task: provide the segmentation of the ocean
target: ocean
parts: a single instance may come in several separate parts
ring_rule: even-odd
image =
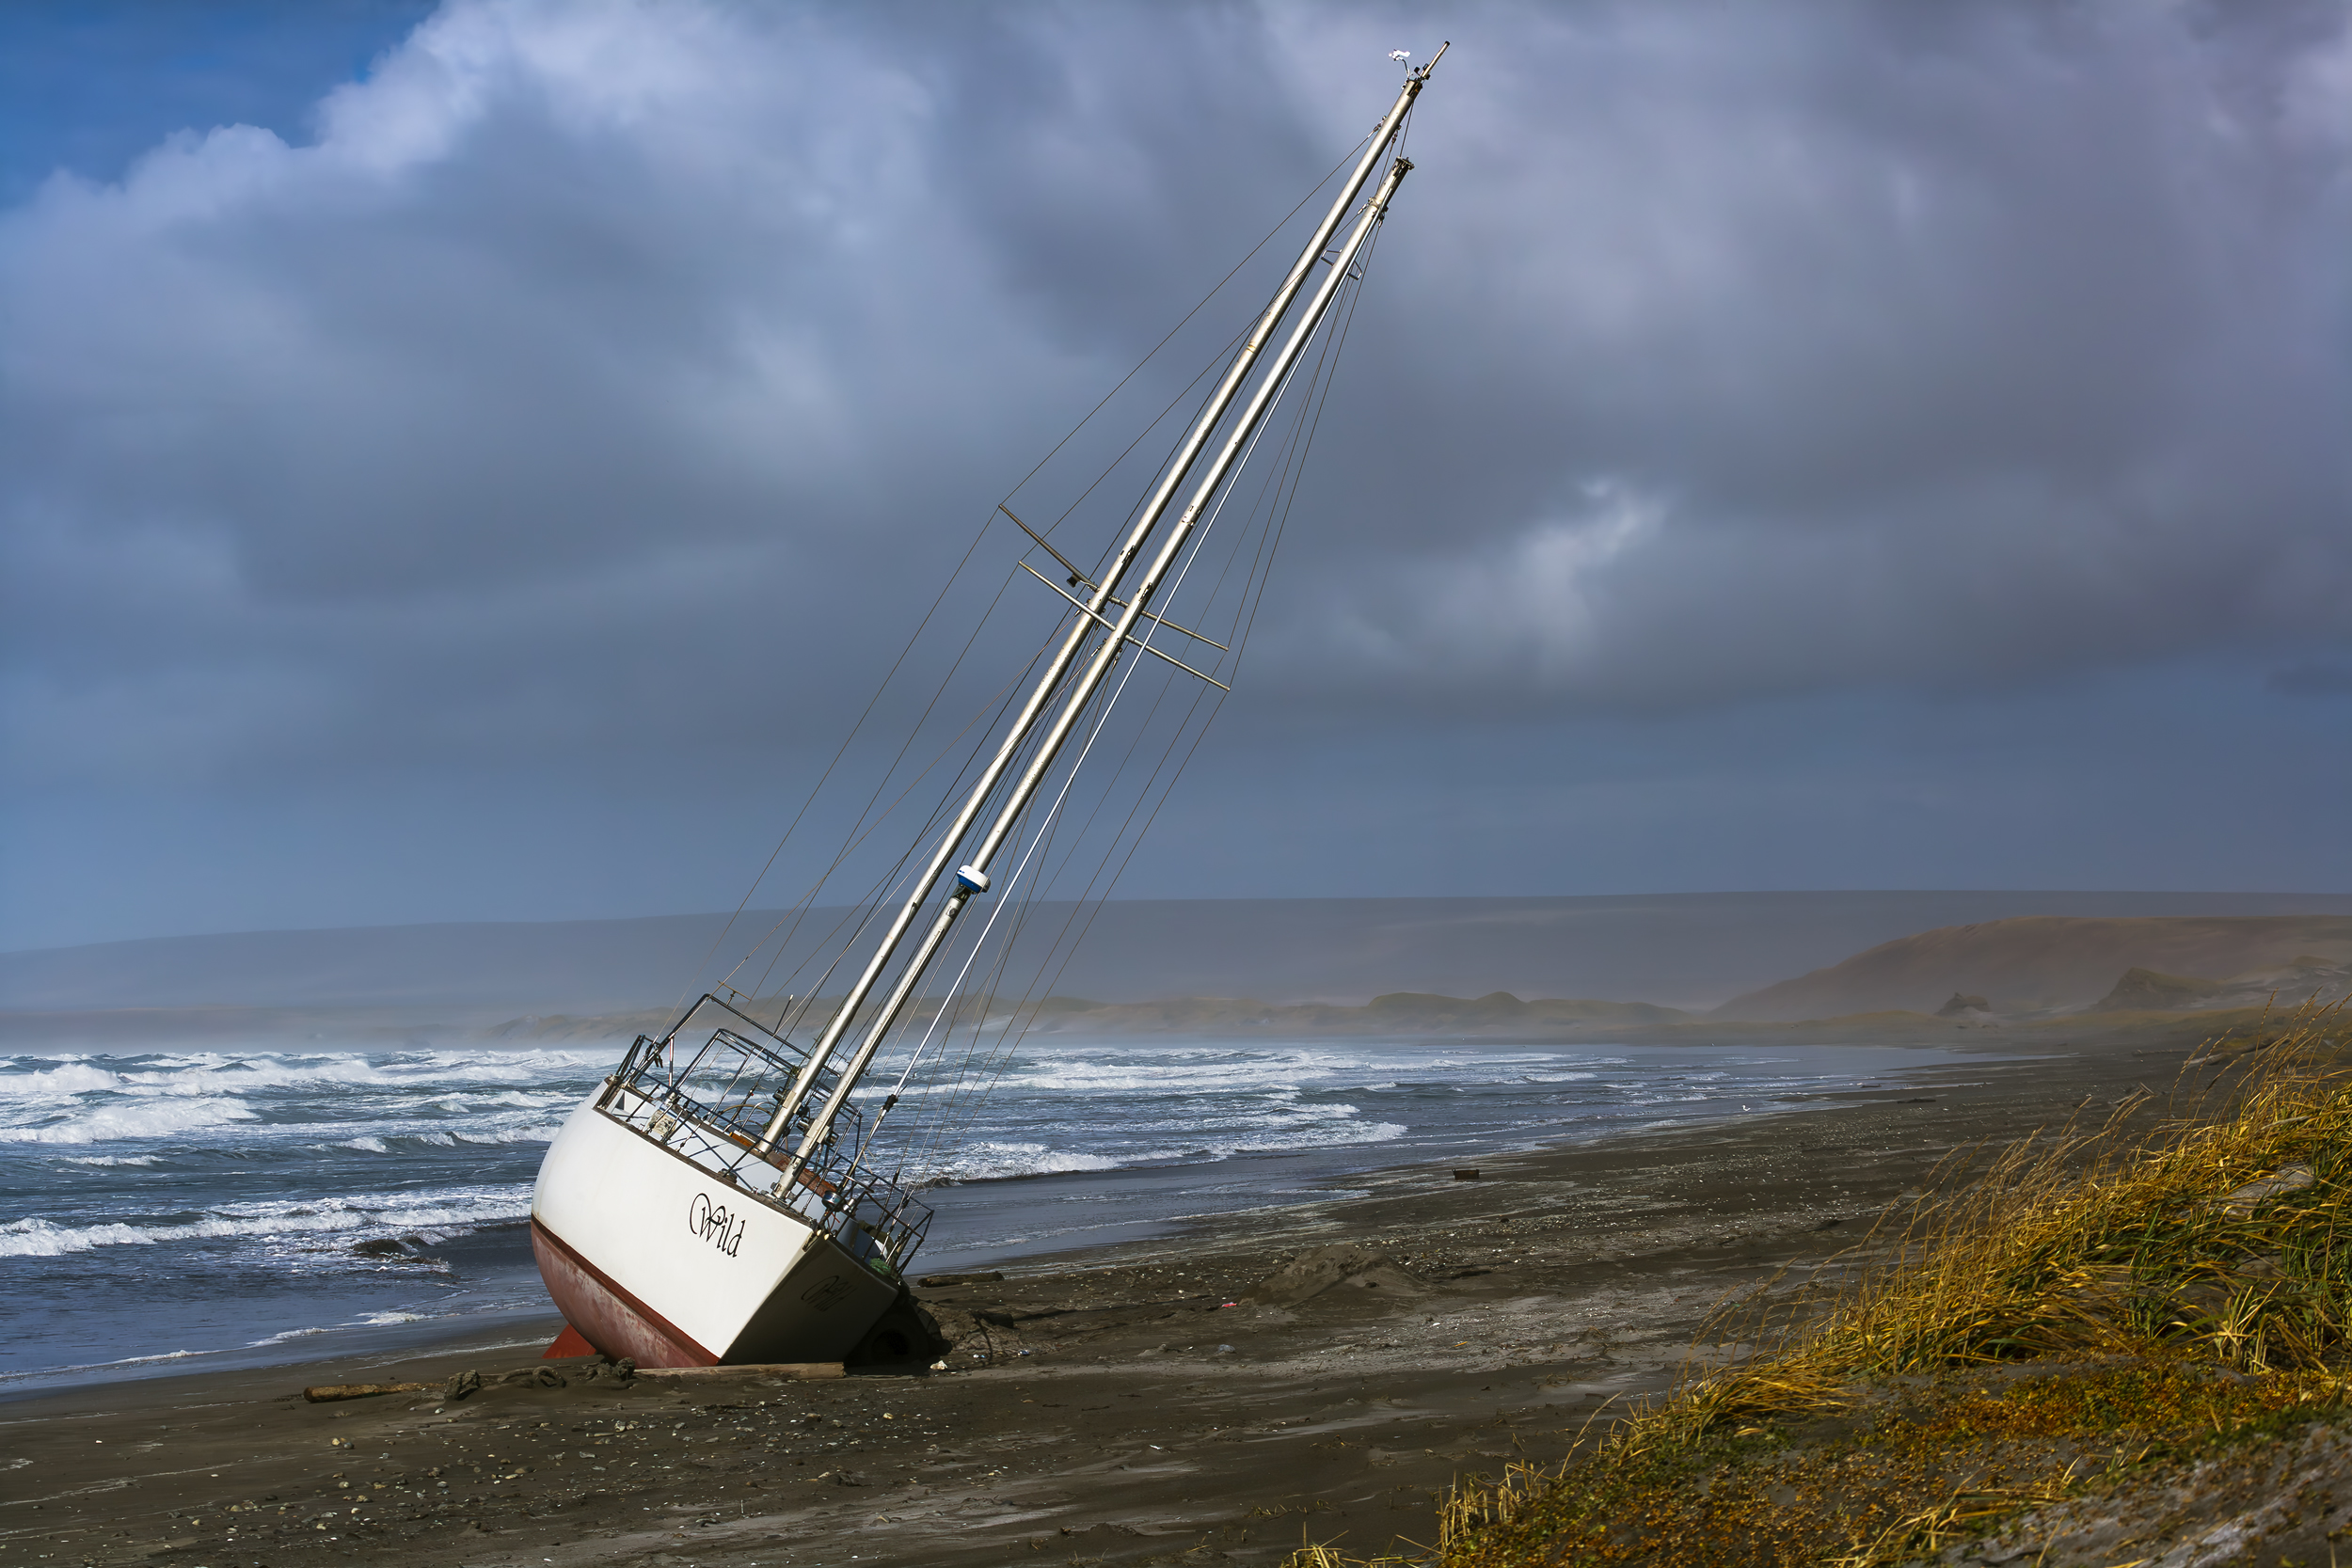
[[[0,1393],[207,1367],[272,1365],[479,1333],[485,1342],[516,1342],[548,1314],[522,1225],[546,1139],[617,1058],[614,1049],[316,1046],[19,1054],[0,1059]],[[1897,1083],[1953,1058],[1929,1050],[1859,1047],[1536,1046],[1465,1041],[1076,1039],[1051,1035],[1023,1046],[956,1150],[918,1171],[939,1213],[915,1272],[969,1267],[1171,1232],[1188,1221],[1280,1206],[1345,1189],[1351,1173],[1785,1110],[1820,1093]]]

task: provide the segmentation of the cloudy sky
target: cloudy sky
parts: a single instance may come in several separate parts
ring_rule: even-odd
[[[1387,50],[1454,44],[1416,115],[1411,178],[1381,241],[1238,689],[1120,891],[1130,895],[1543,894],[1804,888],[2352,889],[2352,8],[2343,4],[839,5],[357,0],[78,1],[0,11],[0,948],[252,927],[636,914],[732,907],[796,801],[999,498],[1349,150],[1395,90]]]

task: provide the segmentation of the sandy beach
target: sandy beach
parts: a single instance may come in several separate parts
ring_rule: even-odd
[[[734,1372],[618,1382],[592,1361],[550,1363],[563,1386],[501,1381],[539,1367],[536,1346],[456,1343],[431,1354],[119,1383],[0,1402],[0,1562],[269,1564],[294,1561],[864,1563],[1277,1561],[1307,1538],[1368,1555],[1435,1538],[1434,1502],[1456,1478],[1558,1457],[1621,1402],[1670,1386],[1715,1304],[1782,1268],[1810,1269],[1845,1251],[1956,1147],[2015,1135],[2173,1082],[2182,1051],[2111,1043],[2093,1053],[1950,1061],[1887,1088],[1821,1096],[1796,1113],[1482,1161],[1477,1180],[1409,1166],[1358,1179],[1334,1195],[1180,1237],[1009,1266],[1002,1277],[919,1291],[955,1345],[945,1370],[800,1382]],[[365,1381],[439,1382],[469,1370],[485,1386],[460,1402],[428,1392],[308,1404],[304,1386]]]

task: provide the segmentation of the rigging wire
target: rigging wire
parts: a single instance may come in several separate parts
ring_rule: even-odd
[[[991,708],[995,708],[996,721],[1000,721],[1015,691],[1025,683],[1038,661],[1051,645],[1050,638],[1028,663],[979,706],[960,731],[941,747],[937,754],[911,780],[888,807],[868,825],[862,815],[857,827],[861,829],[846,843],[825,873],[803,895],[797,908],[805,911],[824,883],[848,857],[879,829],[919,783],[944,761],[959,741],[987,719]],[[861,908],[867,910],[851,940],[851,945],[870,921],[887,888],[912,858],[946,812],[947,800],[952,798],[963,779],[968,777],[987,736],[993,733],[994,721],[982,730],[980,739],[967,755],[964,763],[929,816],[912,838],[908,848],[902,852],[898,860],[867,892],[863,900],[850,906],[851,912],[843,915],[824,940],[824,944],[830,944],[832,940]],[[755,987],[755,993],[767,985],[775,968],[787,955],[791,938],[798,928],[796,921],[792,930],[786,933],[768,967]],[[793,983],[811,959],[805,958],[787,976],[787,983]],[[825,973],[829,975],[841,959],[837,956],[833,965],[829,965]],[[770,936],[775,935],[775,928],[771,927]],[[780,919],[776,926],[782,927],[784,922]],[[748,962],[751,955],[747,955],[743,962]],[[867,810],[872,807],[870,798]],[[936,706],[936,697],[931,706]]]
[[[1368,268],[1378,237],[1376,231],[1356,271],[1358,276],[1348,284],[1349,295],[1345,309],[1338,313],[1340,320],[1336,330],[1325,334],[1314,368],[1309,375],[1310,395],[1298,404],[1299,413],[1291,422],[1290,430],[1278,444],[1279,460],[1267,479],[1261,483],[1259,499],[1251,503],[1248,513],[1254,515],[1270,492],[1280,504],[1279,515],[1269,511],[1267,520],[1270,527],[1286,528],[1291,505],[1295,504],[1298,480],[1302,476],[1306,451],[1319,426],[1324,405],[1337,364],[1337,352],[1343,343],[1353,321],[1356,306],[1359,299],[1362,275]],[[970,1050],[946,1090],[950,1101],[964,1101],[976,1109],[978,1095],[986,1093],[984,1085],[974,1085],[970,1077],[972,1067],[977,1065],[980,1078],[993,1080],[1021,1037],[1025,1037],[1035,1020],[1035,1009],[1029,1009],[1028,1022],[1019,1023],[1018,1016],[1035,997],[1036,985],[1033,981],[1028,992],[1015,1007],[1015,1017],[999,1035],[999,1048],[986,1052],[981,1061],[975,1065]],[[961,999],[962,984],[990,932],[984,928],[964,962],[956,983],[942,1000],[939,1012],[909,1058],[894,1096],[903,1091],[930,1039],[948,1013]],[[1206,731],[1204,722],[1174,772],[1168,777],[1168,786],[1158,791],[1158,800],[1129,846],[1126,855],[1119,858],[1119,870],[1112,873],[1109,883],[1103,886],[1103,897],[1106,898],[1109,891],[1131,860],[1177,780],[1189,763]],[[1102,881],[1102,869],[1108,866],[1110,857],[1118,855],[1120,842],[1127,838],[1126,825],[1122,827],[1106,847],[1095,876],[1089,879],[1090,886],[1081,895],[1079,903],[1064,922],[1064,935],[1083,911],[1087,916],[1077,934],[1081,941],[1102,906],[1102,898],[1093,898],[1094,884]],[[1209,699],[1206,691],[1197,695],[1191,711],[1171,736],[1168,751],[1164,752],[1161,763],[1152,768],[1153,777],[1145,782],[1142,794],[1128,815],[1127,825],[1133,825],[1135,816],[1153,795],[1152,786],[1166,768],[1168,759],[1191,727],[1191,716],[1198,713],[1204,700],[1214,701],[1210,717],[1221,706],[1221,699]],[[1266,546],[1264,535],[1262,531],[1260,546],[1254,554],[1249,578],[1258,591],[1254,596],[1246,594],[1243,605],[1236,607],[1237,621],[1247,612],[1248,625],[1254,629],[1255,604],[1262,601],[1265,572],[1270,570],[1272,553]],[[1229,484],[1201,532],[1165,603],[1172,609],[1176,594],[1196,562],[1217,518],[1236,493],[1237,486]],[[929,1131],[933,1136],[914,1140],[919,1145],[935,1148],[939,1135],[946,1132],[950,1125],[963,1121],[966,1117],[956,1114],[964,1109],[963,1104],[943,1105]],[[1126,759],[1122,759],[1121,767],[1113,775],[1095,809],[1096,815],[1116,792],[1116,779],[1125,771]],[[1073,769],[1055,803],[1054,814],[1057,818],[1075,775],[1076,764],[1073,764]],[[1266,427],[1263,426],[1253,436],[1239,468],[1246,468],[1248,460],[1264,436]],[[1071,942],[1062,956],[1062,964],[1053,966],[1056,976],[1064,972],[1078,943]],[[1025,885],[1025,892],[1031,888],[1041,894],[1045,885],[1059,879],[1057,872]],[[1021,863],[1025,869],[1039,845],[1045,841],[1042,829]],[[1099,721],[1086,747],[1089,752],[1103,733],[1104,721]],[[1291,382],[1296,372],[1295,367],[1278,396],[1278,401],[1288,397]],[[1236,643],[1232,664],[1238,667],[1241,647],[1246,646],[1246,640]],[[1122,692],[1133,673],[1132,666],[1118,689]],[[1235,540],[1237,544],[1258,530],[1252,528]],[[1221,658],[1215,667],[1222,671],[1229,661]],[[1044,961],[1051,966],[1054,954],[1050,948]],[[1057,939],[1052,947],[1063,949],[1063,942]],[[1127,757],[1132,758],[1135,742],[1131,742]],[[988,926],[993,928],[996,916],[993,914]],[[1088,833],[1082,829],[1080,834],[1081,843]],[[1148,643],[1152,632],[1147,632],[1144,641]],[[1163,682],[1163,696],[1168,687]],[[1041,969],[1037,978],[1045,978]],[[1005,950],[1009,957],[1010,942]],[[967,1093],[976,1088],[979,1094]],[[1139,731],[1136,741],[1142,738]],[[1082,752],[1080,763],[1086,759]]]
[[[1357,153],[1370,138],[1368,135],[1359,140],[1300,200],[1221,278],[1216,285],[1194,306],[1132,370],[1067,434],[1006,494],[1004,499],[1009,501],[1069,443],[1136,375],[1140,372],[1144,366],[1182,330],[1234,277],[1305,207]],[[1073,502],[1072,508],[1064,512],[1057,522],[1066,518],[1076,503]],[[1132,451],[1135,443],[1131,443],[1127,451]],[[1049,527],[1045,531],[1049,534],[1054,531]],[[1089,486],[1089,494],[1094,486]]]
[[[1275,471],[1284,482],[1273,487],[1279,512],[1270,512],[1249,576],[1254,581],[1255,594],[1246,595],[1247,615],[1243,629],[1237,636],[1230,666],[1237,670],[1254,626],[1274,559],[1288,523],[1303,475],[1306,455],[1319,428],[1341,352],[1351,330],[1357,306],[1360,303],[1362,277],[1368,273],[1380,232],[1375,231],[1357,270],[1358,276],[1349,286],[1349,296],[1337,331],[1327,336],[1311,384],[1310,396],[1300,404],[1300,413],[1284,446],[1288,447]],[[1053,980],[1046,979],[1042,967],[999,1035],[998,1047],[987,1053],[979,1068],[982,1077],[993,1079],[992,1065],[999,1074],[1003,1065],[1037,1022],[1037,980],[1045,980],[1047,991],[1071,962],[1080,943],[1143,841],[1206,735],[1208,724],[1203,721],[1157,798],[1140,829],[1129,839],[1123,827],[1106,848],[1102,866],[1107,869],[1121,839],[1127,839],[1127,849],[1103,886],[1100,897],[1093,897],[1093,883],[1102,880],[1100,868],[1065,924],[1065,932],[1083,911],[1085,918],[1073,940],[1065,944],[1058,940],[1053,946],[1061,951],[1061,963],[1052,965],[1054,954],[1050,949],[1043,962],[1053,967]],[[953,1124],[963,1124],[977,1111],[978,1099],[986,1093],[985,1085],[977,1085],[977,1094],[967,1094],[965,1081],[955,1084],[948,1091],[950,1100],[964,1103],[946,1106],[930,1130],[935,1136],[923,1140],[928,1153]],[[1191,723],[1189,716],[1171,737],[1169,747],[1129,816],[1129,821],[1153,796],[1152,786],[1177,744],[1181,743]],[[1222,705],[1221,697],[1213,698],[1205,691],[1197,695],[1193,708],[1196,713],[1205,701],[1211,703],[1208,718],[1212,721]],[[1216,667],[1222,671],[1229,661],[1220,658]]]
[[[822,875],[818,875],[816,881],[803,895],[803,898],[798,898],[776,921],[757,942],[753,942],[753,946],[734,967],[720,984],[728,990],[734,990],[734,975],[740,974],[743,964],[747,964],[771,939],[779,935],[779,931],[784,934],[779,942],[774,959],[770,959],[770,966],[767,966],[767,972],[760,982],[753,986],[753,994],[757,994],[767,984],[767,980],[774,972],[774,968],[790,949],[790,944],[800,929],[800,923],[814,906],[814,901],[823,890],[823,886],[845,859],[848,853],[851,853],[856,847],[856,844],[861,844],[873,831],[866,821],[873,808],[875,801],[887,785],[887,782],[898,769],[898,766],[906,755],[906,751],[922,732],[922,726],[931,711],[948,688],[948,684],[953,681],[953,675],[958,668],[962,668],[962,661],[969,654],[982,630],[986,630],[986,626],[995,613],[995,610],[1005,596],[1005,589],[1011,578],[1011,570],[1007,576],[1007,583],[1000,583],[997,587],[997,591],[988,606],[988,611],[983,611],[972,633],[972,637],[967,637],[967,641],[964,641],[964,649],[960,649],[958,656],[946,677],[941,677],[941,681],[934,690],[934,696],[931,696],[931,703],[925,708],[925,712],[908,736],[908,739],[898,751],[898,757],[892,758],[892,767],[887,767],[882,773],[882,780],[875,786],[875,790],[859,813],[859,816],[851,827],[851,836],[845,846],[833,862],[833,865],[828,865]],[[696,971],[701,971],[707,963],[727,939],[727,935],[732,929],[751,903],[751,898],[757,894],[757,890],[764,881],[779,857],[798,828],[809,810],[809,806],[813,806],[823,787],[840,764],[847,752],[864,728],[873,713],[874,708],[882,699],[882,695],[894,679],[908,657],[913,651],[922,636],[922,632],[929,624],[942,601],[954,586],[956,580],[960,580],[960,577],[969,564],[969,561],[984,536],[989,524],[984,524],[980,531],[974,538],[974,543],[964,550],[964,556],[958,563],[958,567],[948,578],[948,585],[942,589],[939,597],[935,597],[925,616],[925,620],[915,628],[915,632],[897,658],[892,664],[892,668],[873,694],[873,698],[868,698],[868,703],[866,703],[866,710],[859,715],[859,721],[851,728],[851,733],[842,742],[842,748],[836,752],[832,763],[828,761],[828,766],[817,782],[809,795],[793,817],[793,822],[786,828],[786,832],[770,852],[770,856],[751,882],[751,886],[743,892],[743,898],[737,903],[737,909],[727,918],[727,923],[721,928],[717,938],[713,938],[713,943],[703,958],[701,964],[696,964]],[[1286,214],[1259,240],[1232,267],[1226,270],[1226,274],[1204,295],[1176,323],[1176,326],[1172,326],[1160,340],[1160,343],[1155,343],[1150,353],[1146,353],[1127,372],[1127,376],[1122,376],[1118,382],[1118,386],[1114,386],[1094,405],[1094,409],[1089,409],[1084,419],[1080,419],[1058,441],[1050,451],[1028,470],[1028,475],[1024,475],[1011,491],[1008,491],[1004,500],[1011,500],[1017,494],[1021,494],[1021,490],[1054,458],[1054,453],[1057,453],[1073,439],[1097,414],[1101,414],[1101,409],[1110,404],[1110,401],[1131,381],[1143,372],[1143,367],[1151,363],[1151,359],[1160,354],[1160,350],[1165,350],[1169,341],[1174,341],[1179,331],[1184,331],[1184,326],[1209,305],[1209,301],[1213,301],[1225,289],[1228,282],[1232,282],[1232,278],[1253,259],[1279,232],[1282,232],[1282,228],[1289,225],[1289,221],[1298,216],[1298,213],[1324,188],[1331,182],[1331,176],[1339,173],[1339,169],[1348,164],[1348,160],[1364,145],[1364,141],[1360,138],[1348,151],[1348,155],[1344,155],[1317,182]],[[1061,513],[1061,517],[1057,517],[1047,530],[1051,533],[1071,516],[1071,513],[1075,513],[1075,509],[1080,501],[1085,499],[1085,494],[1089,494],[1114,470],[1118,470],[1118,467],[1136,448],[1136,444],[1141,444],[1142,435],[1146,435],[1167,419],[1167,415],[1185,397],[1185,392],[1180,392],[1160,413],[1151,425],[1146,425],[1146,432],[1141,435],[1127,445],[1127,449],[1110,463],[1096,480],[1093,484],[1087,485],[1087,491],[1080,497],[1080,500],[1074,500]],[[1216,355],[1212,355],[1207,363],[1200,373],[1195,373],[1195,378],[1185,390],[1190,390],[1190,386],[1200,386],[1200,381],[1221,363],[1230,360],[1236,343],[1240,343],[1243,335],[1249,331],[1249,326],[1245,326],[1241,334],[1235,334],[1235,339],[1231,339],[1226,344],[1226,348],[1221,348]],[[934,810],[934,820],[927,824],[922,832],[926,834],[931,830],[931,825],[936,825],[936,819],[940,816]],[[860,933],[864,933],[864,929],[868,922],[859,922],[859,932],[851,936],[851,942],[856,942],[856,937]],[[882,818],[875,818],[875,825],[880,825],[880,820],[886,818],[892,809],[885,809]],[[836,936],[840,931],[840,924],[835,924],[835,928],[833,928],[833,936]],[[677,1004],[684,1004],[684,989],[677,998]],[[901,790],[901,796],[898,800],[902,800],[913,785],[908,785],[908,790]],[[689,983],[686,990],[691,990],[691,975],[689,975]],[[995,521],[995,513],[991,513],[991,524]],[[917,782],[922,778],[922,773],[917,773]],[[859,832],[860,828],[864,828],[864,832]],[[831,941],[831,936],[827,936],[826,941]],[[930,769],[925,768],[925,773]],[[949,748],[953,748],[952,742]],[[883,881],[887,881],[886,876]],[[827,974],[831,974],[830,968]]]
[[[703,971],[724,943],[735,925],[741,917],[760,886],[780,857],[812,807],[863,730],[893,681],[915,648],[940,608],[946,600],[956,581],[961,578],[979,546],[985,538],[989,528],[993,523],[994,514],[993,510],[988,520],[976,533],[955,570],[951,572],[908,639],[876,688],[845,737],[803,800],[759,870],[751,880],[735,910],[731,912],[703,958],[688,974],[686,982],[673,1005],[673,1012],[683,1006],[687,996],[692,990],[694,976]],[[1209,304],[1257,254],[1296,216],[1297,213],[1305,207],[1357,153],[1370,137],[1361,138],[1304,195],[1295,206],[1271,227],[1252,247],[1177,322],[1151,350],[1146,353],[1096,404],[1050,449],[1043,457],[1009,490],[1003,499],[1009,501],[1041,471],[1073,439],[1083,431],[1086,427],[1155,356]],[[933,706],[946,689],[948,679],[952,678],[955,667],[960,667],[964,655],[968,655],[971,645],[993,614],[997,601],[1001,599],[1004,586],[1000,585],[996,598],[992,600],[989,610],[981,616],[971,639],[967,639],[965,646],[948,673],[948,677],[943,679],[934,694]],[[779,920],[767,935],[729,973],[727,979],[731,980],[734,974],[765,944],[769,937],[774,937],[777,927],[783,926],[784,921]],[[827,879],[822,875],[804,896],[805,902],[792,906],[795,911],[806,909]],[[870,811],[873,800],[886,784],[888,779],[896,770],[898,764],[895,759],[892,767],[884,770],[882,777],[883,783],[877,785],[875,797],[869,797],[866,810]],[[1067,518],[1071,511],[1074,511],[1077,502],[1073,502],[1057,520],[1056,526]],[[788,944],[793,933],[787,932],[779,949],[779,958],[784,944]],[[912,744],[914,735],[920,733],[921,721],[919,720],[907,744]],[[1138,436],[1136,442],[1131,442],[1126,451],[1132,451],[1142,437]],[[840,857],[836,857],[833,867],[829,867],[827,875],[840,863]],[[1113,467],[1127,455],[1123,451],[1120,459],[1114,460]],[[856,822],[863,823],[866,813],[862,811]],[[903,746],[898,756],[903,757],[905,750]],[[798,927],[798,921],[794,920],[794,932]],[[1010,573],[1006,581],[1010,582]],[[930,711],[927,705],[926,716]],[[1167,417],[1164,411],[1160,419]],[[1160,421],[1153,420],[1154,427]],[[1200,377],[1196,376],[1195,385]],[[1088,494],[1093,489],[1090,484]],[[1049,528],[1046,531],[1050,533],[1053,530]]]
[[[1031,837],[1003,891],[1008,895],[1020,886],[1032,858],[1047,844],[1064,803],[1087,758],[1107,726],[1111,713],[1141,661],[1133,659],[1117,687],[1093,719],[1085,745],[1067,768],[1060,788],[1047,810],[1045,822]],[[903,1089],[935,1030],[959,994],[972,966],[985,947],[991,929],[1012,901],[1009,895],[996,901],[944,999],[931,1025],[916,1044],[883,1110],[896,1101],[898,1089]],[[882,1114],[877,1114],[867,1132],[868,1141],[882,1124]]]

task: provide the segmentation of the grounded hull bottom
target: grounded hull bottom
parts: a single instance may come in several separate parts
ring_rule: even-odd
[[[629,1358],[642,1367],[660,1369],[716,1365],[720,1358],[612,1281],[533,1217],[530,1228],[533,1251],[544,1283],[571,1330],[597,1352],[615,1359]]]

